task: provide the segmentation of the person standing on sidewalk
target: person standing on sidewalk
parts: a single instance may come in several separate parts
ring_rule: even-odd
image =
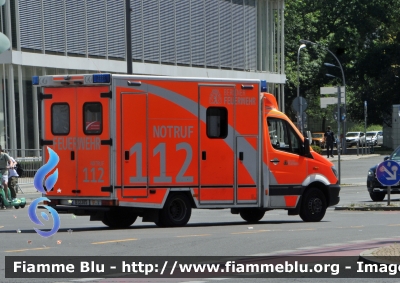
[[[2,184],[4,189],[5,197],[8,198],[8,169],[13,165],[11,162],[11,158],[8,154],[4,153],[3,149],[2,148],[0,144],[0,172],[2,175]],[[4,202],[2,205],[2,209],[5,209]],[[10,200],[9,200],[10,202],[12,201]]]
[[[10,156],[11,160],[11,163],[9,171],[8,180],[9,188],[11,193],[12,201],[15,201],[17,197],[16,194],[16,189],[18,182],[18,178],[19,176],[15,168],[15,167],[17,163],[14,159],[14,158]]]
[[[334,157],[333,154],[334,137],[334,133],[331,131],[331,127],[329,126],[328,125],[327,130],[324,135],[325,139],[326,146],[327,150],[327,158],[329,158],[329,156]]]

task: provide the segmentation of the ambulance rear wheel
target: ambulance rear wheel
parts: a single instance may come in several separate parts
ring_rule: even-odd
[[[303,221],[308,222],[318,222],[323,219],[327,208],[326,200],[325,196],[322,191],[316,188],[311,188],[305,192],[303,199],[302,204],[300,211],[300,216]]]
[[[240,211],[240,216],[246,221],[250,223],[255,223],[262,219],[265,213],[266,212],[258,209],[243,209],[241,210]]]
[[[159,215],[159,220],[155,223],[161,227],[178,227],[186,225],[190,218],[191,214],[191,204],[188,198],[185,194],[174,194],[169,196],[164,206]]]
[[[105,212],[102,222],[107,226],[111,228],[126,228],[130,226],[136,221],[137,217],[137,215],[133,213],[128,209],[118,208]]]

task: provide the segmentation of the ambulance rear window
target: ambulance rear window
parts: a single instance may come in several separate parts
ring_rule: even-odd
[[[102,133],[102,107],[101,103],[97,102],[88,102],[90,103],[85,103],[83,106],[84,121],[83,127],[84,125],[84,133],[90,135],[97,135]]]
[[[68,135],[70,131],[70,108],[68,104],[66,103],[55,103],[57,104],[52,104],[51,109],[51,130],[53,135]]]
[[[223,107],[209,107],[206,112],[207,119],[206,122],[206,126],[207,136],[210,138],[218,138],[223,139],[227,137],[228,131],[228,124],[227,109]]]

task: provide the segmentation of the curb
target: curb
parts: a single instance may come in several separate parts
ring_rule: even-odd
[[[394,264],[398,265],[399,264],[395,262],[382,259],[379,259],[379,256],[372,255],[375,251],[381,249],[379,248],[375,248],[373,249],[367,250],[360,253],[359,258],[359,260],[365,263],[370,264]]]
[[[400,209],[400,207],[385,206],[379,207],[370,207],[368,206],[364,207],[360,207],[342,206],[337,206],[336,205],[335,210],[342,210],[355,211],[399,211]]]

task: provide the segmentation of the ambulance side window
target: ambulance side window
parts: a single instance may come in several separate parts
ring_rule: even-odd
[[[206,128],[207,136],[210,138],[215,138],[224,139],[227,137],[228,133],[228,116],[227,109],[223,107],[208,107],[206,113]]]
[[[299,147],[300,149],[300,139],[290,125],[284,120],[273,118],[267,118],[268,128],[270,139],[271,144],[275,149],[292,153],[299,154],[300,152]]]
[[[88,135],[97,135],[102,133],[102,107],[101,103],[97,102],[88,102],[90,103],[85,103],[83,106],[83,112],[84,122],[83,120],[84,133]]]
[[[70,131],[70,108],[68,104],[66,103],[56,103],[51,105],[51,130],[53,135],[68,135]]]

